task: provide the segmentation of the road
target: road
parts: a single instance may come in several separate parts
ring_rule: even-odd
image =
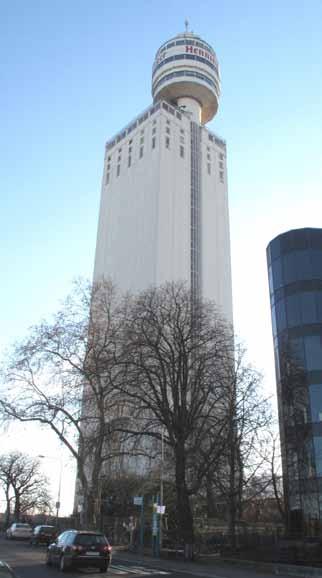
[[[217,565],[213,567],[196,565],[192,564],[188,566],[164,561],[140,559],[136,558],[131,559],[131,555],[127,556],[115,553],[107,575],[110,578],[134,578],[151,576],[153,578],[189,578],[193,577],[202,578],[276,578],[276,574],[266,572],[260,572],[250,569]],[[57,578],[61,575],[57,568],[48,568],[45,564],[45,547],[31,547],[26,541],[9,541],[0,536],[0,559],[9,563],[16,573],[17,578]],[[73,578],[97,577],[105,575],[94,569],[70,570],[67,575]],[[281,574],[279,574],[279,578],[285,578]]]

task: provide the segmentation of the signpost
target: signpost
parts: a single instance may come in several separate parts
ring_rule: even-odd
[[[139,506],[141,507],[140,520],[140,549],[143,554],[144,544],[144,496],[134,496],[133,501],[134,505]]]

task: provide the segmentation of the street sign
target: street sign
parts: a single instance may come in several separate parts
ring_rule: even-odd
[[[134,496],[133,501],[134,505],[141,506],[142,506],[143,502],[143,496]]]

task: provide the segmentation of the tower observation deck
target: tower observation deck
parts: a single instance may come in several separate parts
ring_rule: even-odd
[[[194,33],[186,31],[185,33],[179,34],[162,45],[156,53],[152,74],[152,95],[155,102],[162,99],[166,100],[190,113],[193,120],[202,124],[209,122],[215,115],[218,109],[218,104],[220,93],[220,76],[218,63],[216,55],[211,46]]]

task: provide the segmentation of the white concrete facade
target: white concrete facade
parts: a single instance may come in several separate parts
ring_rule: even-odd
[[[193,209],[198,218],[197,267],[198,285],[202,296],[215,302],[227,320],[232,323],[232,310],[229,225],[225,143],[199,124],[192,121],[189,112],[184,112],[162,100],[152,106],[107,144],[105,158],[94,275],[94,283],[103,278],[111,278],[123,290],[137,291],[169,281],[184,280],[192,287],[192,251],[197,239],[193,232]],[[193,174],[198,171],[197,200],[193,198]],[[197,150],[194,150],[192,134],[197,135]]]

